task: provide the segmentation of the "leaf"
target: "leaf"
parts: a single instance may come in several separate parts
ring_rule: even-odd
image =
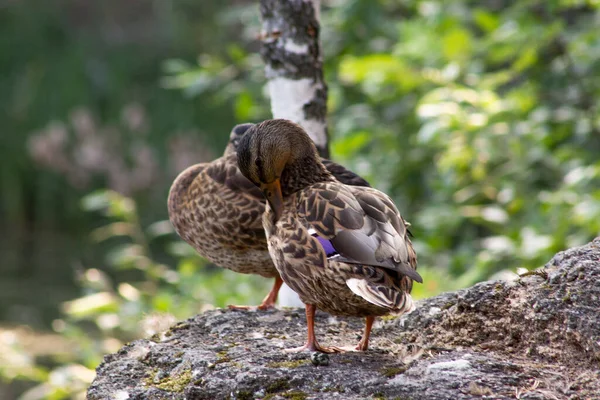
[[[237,95],[235,99],[234,110],[236,119],[242,121],[246,121],[252,119],[252,110],[254,105],[254,101],[251,95],[248,91],[244,91]]]
[[[93,240],[97,242],[101,242],[118,236],[131,236],[134,234],[135,228],[132,224],[125,222],[115,222],[96,229],[91,232],[90,236]]]
[[[227,47],[227,53],[234,63],[241,63],[246,59],[247,55],[246,51],[240,46],[236,44],[232,44]]]
[[[150,262],[144,254],[144,250],[142,246],[137,244],[125,244],[113,248],[108,254],[106,258],[109,263],[114,266],[123,269],[128,269],[135,268],[143,270],[147,268]]]
[[[335,141],[332,145],[332,152],[342,157],[349,157],[355,154],[362,148],[368,144],[371,140],[372,134],[366,131],[358,131],[347,135],[340,139]]]
[[[147,235],[151,238],[155,238],[161,236],[168,235],[174,233],[174,228],[169,220],[162,220],[164,221],[159,221],[152,224],[146,228]]]
[[[136,213],[136,209],[135,202],[131,199],[123,196],[115,192],[111,192],[109,195],[109,205],[107,211],[108,216],[129,221],[134,220]]]
[[[180,59],[168,59],[163,62],[162,67],[163,71],[168,74],[176,74],[181,73],[190,69],[191,65],[187,61]]]
[[[173,297],[170,293],[165,291],[161,291],[161,292],[154,296],[152,300],[152,305],[154,310],[160,312],[169,312],[173,307]]]
[[[89,211],[95,211],[102,210],[108,207],[110,202],[109,197],[109,190],[99,190],[91,193],[83,197],[81,201],[81,205],[84,210]]]
[[[460,28],[456,28],[444,34],[442,39],[443,45],[443,52],[446,59],[450,61],[460,61],[470,58],[472,47],[470,31]]]
[[[384,84],[392,84],[405,92],[415,87],[421,79],[419,75],[412,71],[404,62],[397,58],[388,54],[373,54],[368,56],[360,57],[348,56],[342,59],[339,69],[339,76],[342,82],[353,83],[363,83],[366,90],[373,94]]]
[[[84,197],[81,202],[82,208],[88,211],[98,211],[103,210],[107,216],[125,220],[131,220],[135,218],[136,208],[134,201],[112,190],[98,190]]]
[[[118,309],[118,300],[114,294],[107,292],[100,292],[94,294],[85,296],[80,298],[63,303],[62,308],[63,312],[70,315],[72,317],[80,319],[97,315],[97,314],[105,312],[116,312]]]
[[[498,16],[494,14],[483,9],[476,9],[473,13],[474,20],[479,28],[489,33],[497,29],[500,24]]]
[[[522,51],[517,59],[513,64],[513,70],[520,72],[534,65],[538,60],[536,48],[532,47],[528,47]]]
[[[197,259],[190,258],[186,258],[179,262],[178,267],[178,271],[182,278],[191,277],[195,275],[200,270],[201,264],[197,262]]]

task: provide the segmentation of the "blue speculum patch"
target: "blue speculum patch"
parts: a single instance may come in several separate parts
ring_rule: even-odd
[[[338,254],[338,253],[331,242],[331,241],[321,237],[316,234],[312,235],[317,238],[323,248],[325,252],[327,257],[330,257]]]

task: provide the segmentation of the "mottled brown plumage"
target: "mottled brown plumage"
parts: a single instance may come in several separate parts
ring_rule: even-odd
[[[271,255],[282,278],[300,297],[307,306],[308,342],[300,350],[336,351],[320,346],[314,337],[313,320],[316,307],[334,315],[367,317],[365,334],[356,349],[366,351],[371,327],[375,316],[406,313],[413,309],[413,303],[410,294],[413,280],[423,281],[416,271],[416,255],[408,236],[407,225],[389,197],[380,191],[367,187],[354,187],[338,182],[320,161],[314,145],[302,128],[286,120],[269,120],[251,127],[240,142],[238,149],[238,162],[241,172],[263,190],[268,203],[263,219]]]
[[[246,131],[253,124],[243,124],[237,126],[232,130],[229,143],[223,156],[209,163],[197,164],[186,169],[175,179],[170,191],[168,201],[169,217],[179,236],[193,247],[201,255],[217,265],[241,273],[247,273],[276,278],[273,288],[258,308],[263,309],[273,307],[282,282],[269,254],[262,221],[265,205],[265,200],[261,191],[241,174],[237,166],[236,147]],[[325,160],[347,184],[368,185],[363,179],[335,163]]]

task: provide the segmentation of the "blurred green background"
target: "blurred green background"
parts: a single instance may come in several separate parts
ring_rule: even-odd
[[[2,0],[0,4],[0,378],[0,398],[61,399],[81,397],[104,353],[116,351],[125,341],[154,334],[174,322],[216,305],[258,303],[272,282],[213,268],[177,239],[166,220],[166,194],[173,179],[184,167],[219,156],[233,124],[270,118],[257,37],[260,27],[257,1],[179,0],[90,0]],[[323,0],[322,35],[328,91],[332,157],[367,178],[375,187],[390,193],[411,225],[425,283],[414,287],[418,299],[513,271],[541,266],[557,251],[589,241],[600,232],[600,9],[599,0],[445,1]]]

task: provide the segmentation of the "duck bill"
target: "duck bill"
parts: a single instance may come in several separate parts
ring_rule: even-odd
[[[283,209],[283,198],[279,179],[277,179],[270,183],[264,184],[260,186],[275,215],[277,220],[281,217]]]

